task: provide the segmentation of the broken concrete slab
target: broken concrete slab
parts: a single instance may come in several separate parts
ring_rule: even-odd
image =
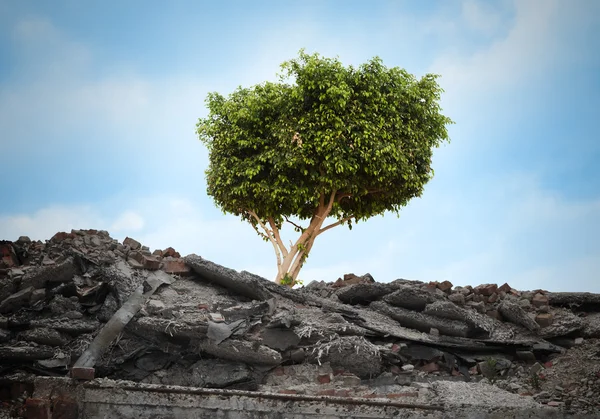
[[[543,326],[539,321],[540,316],[550,317],[552,321],[547,324],[539,331],[539,335],[545,339],[571,335],[571,334],[580,330],[584,327],[584,323],[582,319],[571,312],[564,310],[553,313],[541,313],[536,316],[536,321],[542,326]]]
[[[393,292],[397,288],[389,284],[379,283],[359,283],[353,285],[342,287],[335,291],[335,294],[341,302],[354,305],[355,304],[367,305],[371,302],[379,299],[384,296]]]
[[[262,331],[261,336],[263,344],[273,349],[280,351],[285,351],[294,348],[296,348],[301,339],[298,335],[291,330],[287,329],[269,328]]]
[[[137,313],[148,299],[161,285],[170,284],[175,280],[167,274],[159,271],[157,272],[149,272],[143,284],[130,297],[123,305],[103,327],[79,359],[75,362],[74,367],[93,368],[96,362],[108,348],[109,346],[124,329],[129,322]]]
[[[51,286],[70,281],[77,272],[73,258],[69,258],[60,264],[39,267],[29,270],[22,279],[20,288],[23,289],[29,287],[36,289],[44,288],[47,285]]]
[[[553,306],[557,306],[566,307],[575,310],[595,312],[600,312],[600,294],[585,292],[554,292],[552,293],[548,293],[548,303]]]
[[[370,303],[370,308],[389,316],[400,323],[401,325],[427,333],[433,328],[438,329],[440,333],[448,336],[469,337],[469,327],[464,321],[451,320],[425,314],[413,311],[400,307],[394,307],[381,301]]]
[[[68,337],[64,336],[56,330],[47,328],[36,328],[23,331],[19,334],[19,338],[25,341],[33,342],[44,345],[53,346],[62,346],[68,343],[70,340]]]
[[[54,355],[54,349],[49,347],[39,346],[8,346],[0,346],[0,359],[10,361],[19,360],[26,361],[52,358]]]
[[[407,285],[399,285],[397,290],[383,298],[384,301],[394,306],[400,307],[411,310],[420,311],[424,310],[427,304],[433,303],[435,301],[442,299],[443,297],[432,291],[425,290],[418,287]]]
[[[47,328],[56,330],[70,335],[75,336],[96,331],[100,327],[100,323],[98,321],[91,319],[81,319],[59,318],[52,318],[48,319],[33,320],[29,323],[31,327],[40,328]]]
[[[377,347],[362,337],[350,336],[342,337],[317,345],[309,355],[310,358],[314,360],[320,365],[327,362],[335,369],[339,369],[353,373],[362,378],[370,378],[379,374],[381,370],[381,358]]]
[[[517,304],[507,300],[504,300],[498,307],[498,309],[504,318],[513,323],[522,326],[531,331],[537,331],[540,327],[527,313],[524,309]]]
[[[201,279],[214,283],[230,290],[235,293],[240,294],[252,299],[262,301],[272,298],[272,295],[264,288],[263,281],[268,282],[267,280],[258,276],[245,272],[239,273],[236,271],[206,260],[197,255],[191,254],[184,258],[186,263]]]
[[[27,287],[11,295],[3,300],[0,304],[0,313],[4,314],[16,311],[23,307],[28,305],[32,294],[35,288],[31,287]]]
[[[205,352],[215,357],[227,360],[249,364],[264,365],[269,365],[273,366],[281,363],[282,358],[280,353],[258,342],[251,342],[244,340],[239,340],[229,339],[218,345],[207,339],[199,342],[198,345],[200,351]]]

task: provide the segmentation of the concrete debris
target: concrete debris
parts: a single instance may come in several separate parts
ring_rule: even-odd
[[[0,384],[37,376],[116,379],[163,386],[177,385],[230,390],[261,391],[286,395],[380,398],[388,400],[413,399],[479,406],[508,405],[592,412],[599,407],[600,373],[595,366],[600,365],[600,295],[586,293],[550,293],[544,290],[518,291],[506,284],[454,287],[449,281],[425,283],[403,279],[380,284],[370,275],[347,274],[333,283],[313,282],[300,289],[286,288],[246,271],[237,272],[192,254],[183,258],[174,248],[152,250],[130,237],[120,243],[103,230],[74,230],[58,233],[44,243],[21,236],[16,242],[0,241]],[[559,369],[564,379],[552,376]]]

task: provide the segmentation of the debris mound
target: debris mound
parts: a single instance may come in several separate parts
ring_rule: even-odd
[[[445,404],[468,399],[494,385],[498,400],[530,407],[543,406],[590,414],[600,407],[600,295],[587,293],[553,293],[543,290],[519,291],[508,285],[487,284],[455,288],[449,281],[428,283],[401,279],[388,283],[377,283],[371,275],[347,274],[333,283],[313,282],[300,289],[290,289],[250,273],[232,270],[195,255],[183,257],[172,248],[153,251],[130,237],[121,243],[102,230],[75,230],[57,233],[45,243],[22,237],[15,241],[0,241],[0,386],[43,376],[128,380],[142,383],[344,397],[403,398]],[[15,392],[6,391],[0,395],[3,401],[15,400]]]

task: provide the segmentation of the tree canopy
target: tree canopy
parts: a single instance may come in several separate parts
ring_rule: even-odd
[[[197,133],[209,150],[209,165],[207,172],[208,193],[223,211],[237,215],[251,223],[262,237],[272,242],[278,258],[278,282],[285,278],[295,279],[317,236],[325,230],[340,224],[348,224],[390,211],[396,213],[413,198],[421,195],[425,185],[433,176],[431,165],[433,149],[448,139],[447,126],[453,121],[441,114],[440,99],[442,90],[437,81],[437,75],[429,74],[419,78],[398,67],[388,68],[376,57],[357,67],[343,65],[339,60],[301,51],[298,58],[283,62],[279,82],[267,82],[247,88],[239,88],[226,97],[218,93],[210,93],[207,98],[208,116],[197,121]],[[286,219],[302,233],[297,242],[287,249],[279,237],[279,231]],[[307,227],[300,226],[289,218],[310,221]],[[330,225],[323,226],[326,217],[335,219]]]

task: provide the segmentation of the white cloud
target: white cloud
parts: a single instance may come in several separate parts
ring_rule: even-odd
[[[116,220],[112,223],[110,231],[118,233],[125,230],[134,231],[139,231],[144,227],[145,223],[143,217],[137,213],[133,211],[127,211],[119,216]]]

